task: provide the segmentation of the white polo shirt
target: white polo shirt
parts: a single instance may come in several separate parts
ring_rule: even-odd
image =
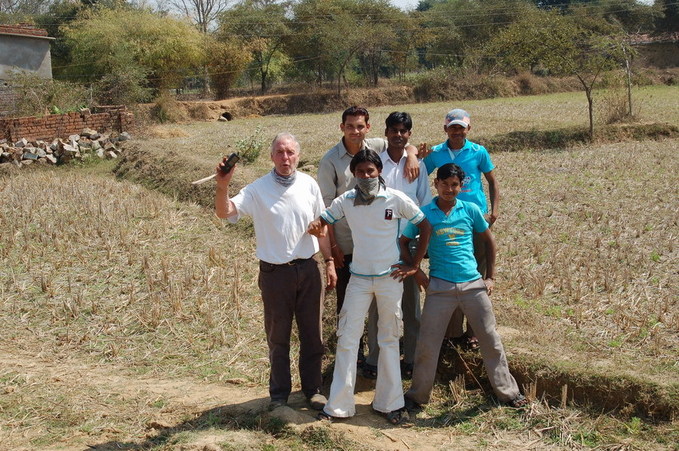
[[[352,262],[350,266],[351,273],[359,276],[374,277],[382,276],[392,273],[392,266],[400,261],[400,253],[398,243],[398,239],[402,231],[399,226],[399,219],[404,219],[414,224],[418,224],[424,219],[424,215],[413,201],[405,193],[387,187],[386,190],[381,189],[371,205],[364,205],[354,206],[354,200],[356,196],[356,190],[352,189],[337,197],[321,216],[327,223],[332,224],[345,217],[349,226],[354,245]]]
[[[383,164],[381,175],[388,187],[401,191],[404,193],[419,206],[427,205],[431,202],[433,198],[429,182],[426,166],[422,160],[419,161],[419,175],[417,179],[411,182],[404,176],[406,160],[407,160],[407,152],[404,150],[402,155],[398,162],[394,162],[389,155],[388,150],[384,150],[379,154]]]
[[[239,214],[228,219],[234,223],[243,215],[253,217],[256,240],[256,256],[261,260],[274,264],[283,264],[295,259],[312,257],[319,249],[317,239],[306,232],[308,225],[322,213],[324,205],[320,190],[315,180],[307,174],[297,171],[296,180],[290,187],[285,187],[275,181],[271,173],[256,180],[242,189],[232,200]]]

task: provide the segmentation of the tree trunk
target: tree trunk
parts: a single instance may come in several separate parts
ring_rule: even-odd
[[[593,110],[593,104],[592,87],[585,87],[585,91],[588,103],[589,121],[589,138],[592,143],[594,139],[594,133]]]
[[[207,66],[207,65],[203,67],[203,73],[204,81],[203,92],[204,96],[209,96],[212,92],[210,84],[209,70]]]
[[[625,56],[625,64],[627,80],[628,102],[628,117],[632,117],[633,113],[632,104],[632,90],[631,92],[632,87],[631,74],[630,59],[624,46],[622,46],[623,52]]]

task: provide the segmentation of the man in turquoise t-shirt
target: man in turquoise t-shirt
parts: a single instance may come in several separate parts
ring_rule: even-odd
[[[467,136],[471,129],[470,116],[464,109],[453,109],[444,117],[444,130],[449,137],[446,141],[433,147],[431,153],[423,160],[429,174],[446,163],[456,163],[466,174],[458,199],[476,204],[487,217],[487,221],[491,225],[495,222],[499,214],[499,186],[494,174],[494,167],[489,154],[485,147],[467,140]],[[466,333],[463,332],[463,316],[458,310],[453,316],[446,336],[455,339],[459,339],[464,347],[474,350],[478,349],[478,342],[472,329],[468,323]],[[486,275],[486,262],[485,247],[476,235],[474,241],[474,252],[478,269],[482,276]],[[482,174],[487,179],[491,208],[489,212],[483,187]]]
[[[420,268],[414,275],[419,285],[428,289],[421,318],[421,326],[415,353],[415,360],[411,387],[405,395],[406,409],[412,410],[429,401],[436,371],[440,349],[450,319],[455,309],[461,309],[476,332],[484,365],[493,389],[499,400],[515,407],[522,407],[527,403],[509,369],[504,349],[496,329],[496,322],[489,297],[494,287],[494,272],[496,249],[495,240],[477,204],[457,199],[464,187],[465,174],[457,165],[450,163],[439,167],[434,184],[439,195],[433,202],[420,208],[432,227],[428,250],[430,274],[428,278]],[[473,234],[478,234],[486,247],[488,255],[487,277],[483,278],[476,268],[473,244]],[[408,225],[399,240],[402,258],[407,264],[411,261],[407,245],[417,234],[417,229]]]

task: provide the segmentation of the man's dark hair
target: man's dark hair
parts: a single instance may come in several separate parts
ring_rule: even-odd
[[[396,125],[401,124],[409,131],[412,129],[412,119],[410,115],[406,112],[399,112],[395,111],[395,112],[390,113],[385,122],[387,129]]]
[[[374,151],[370,149],[363,149],[354,155],[350,163],[350,170],[353,175],[356,167],[359,163],[367,162],[373,163],[381,173],[383,166],[382,161],[379,155]]]
[[[347,116],[364,116],[367,124],[369,121],[369,114],[367,109],[363,107],[355,106],[351,106],[344,111],[342,115],[342,124],[344,124],[346,120]]]
[[[458,177],[461,183],[463,183],[465,176],[464,171],[457,165],[453,163],[448,163],[443,165],[437,169],[436,179],[443,180],[452,177]]]

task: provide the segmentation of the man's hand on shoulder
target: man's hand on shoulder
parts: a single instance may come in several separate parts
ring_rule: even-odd
[[[418,159],[418,151],[416,147],[410,144],[405,149],[407,154],[405,166],[404,171],[404,175],[411,183],[419,177],[420,163]]]
[[[425,143],[421,143],[419,144],[418,153],[418,158],[423,159],[430,155],[432,152],[432,148],[427,145],[429,144]]]

